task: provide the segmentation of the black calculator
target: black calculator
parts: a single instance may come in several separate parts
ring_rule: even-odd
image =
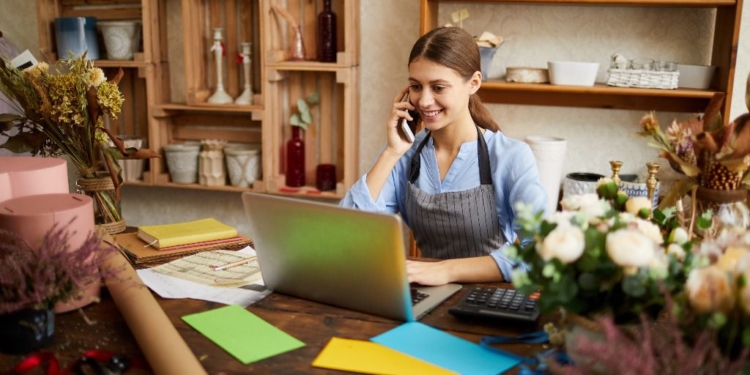
[[[535,293],[530,296],[526,296],[511,288],[495,287],[476,287],[468,291],[457,305],[449,309],[450,313],[456,316],[510,319],[531,322],[536,321],[539,316],[539,311],[537,305],[537,301],[539,297],[539,293]]]

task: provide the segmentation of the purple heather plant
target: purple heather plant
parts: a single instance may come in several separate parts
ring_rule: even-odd
[[[104,258],[116,251],[111,245],[104,243],[96,233],[91,233],[78,249],[70,249],[70,239],[75,232],[68,230],[70,223],[66,225],[55,225],[44,237],[39,248],[35,248],[15,233],[0,228],[0,315],[28,308],[51,307],[56,303],[70,301],[81,297],[82,290],[91,283],[108,276],[101,273],[98,266]]]
[[[744,348],[735,358],[724,354],[715,337],[717,331],[709,329],[700,330],[695,336],[686,335],[675,313],[666,314],[655,322],[642,313],[640,316],[641,324],[625,326],[616,324],[612,316],[600,316],[596,320],[603,332],[604,341],[582,335],[575,340],[573,346],[565,349],[579,358],[587,358],[587,363],[564,366],[550,362],[550,371],[556,375],[577,375],[599,373],[604,369],[606,374],[617,375],[722,374],[742,374],[750,358],[750,348]],[[673,311],[673,303],[670,297],[666,295],[667,311]]]

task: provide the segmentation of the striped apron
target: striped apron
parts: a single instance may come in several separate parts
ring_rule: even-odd
[[[488,149],[482,133],[477,126],[478,138],[477,143],[480,178],[480,186],[465,191],[441,193],[430,195],[414,185],[420,173],[420,153],[430,138],[429,133],[420,144],[410,162],[409,179],[405,201],[405,211],[422,257],[441,259],[449,259],[484,256],[501,247],[504,241],[497,214]]]

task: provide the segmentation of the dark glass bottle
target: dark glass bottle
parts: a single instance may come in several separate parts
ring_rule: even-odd
[[[331,0],[324,0],[324,9],[318,16],[317,50],[318,56],[318,60],[321,62],[336,62],[337,46],[336,14],[331,9]]]
[[[300,127],[296,126],[292,126],[292,138],[287,141],[286,148],[286,185],[289,187],[300,187],[305,185],[305,147],[303,139],[300,136]]]

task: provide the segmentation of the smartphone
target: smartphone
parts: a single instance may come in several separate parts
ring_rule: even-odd
[[[405,117],[400,120],[400,127],[405,139],[412,143],[416,140],[414,134],[418,118],[417,117],[418,115],[416,111],[407,110],[408,112],[414,120],[409,122]],[[409,94],[407,93],[401,101],[409,101]]]

